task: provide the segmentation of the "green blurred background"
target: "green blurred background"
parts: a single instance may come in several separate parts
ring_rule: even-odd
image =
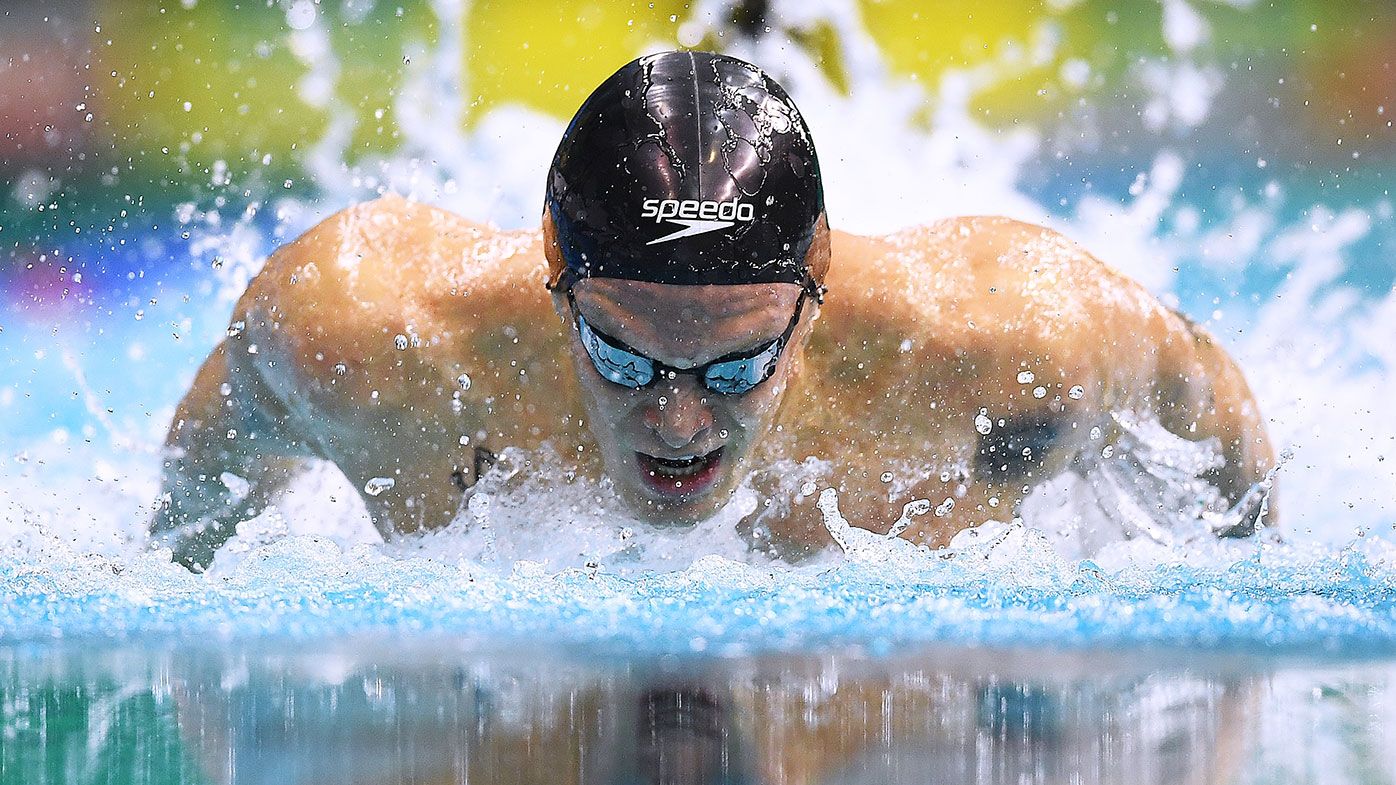
[[[15,264],[15,243],[62,239],[65,234],[100,231],[133,211],[158,212],[159,205],[190,199],[225,164],[229,180],[275,184],[301,178],[299,150],[325,134],[331,111],[347,108],[356,114],[349,156],[389,152],[401,134],[393,103],[416,51],[433,45],[443,33],[436,8],[420,0],[166,1],[96,0],[87,3],[11,2],[0,5],[0,179],[6,187],[0,210],[5,265]],[[1174,57],[1166,41],[1166,2],[947,2],[916,0],[863,0],[851,4],[893,73],[934,86],[946,69],[962,69],[1003,56],[1005,45],[1025,46],[1047,18],[1060,40],[1053,58],[975,96],[975,105],[987,125],[1047,127],[1073,111],[1083,97],[1126,113],[1140,109],[1131,71],[1142,61]],[[458,122],[466,127],[492,109],[513,102],[565,118],[598,81],[642,50],[687,45],[721,49],[734,40],[776,36],[816,56],[829,80],[844,90],[850,88],[843,55],[848,44],[828,22],[791,23],[762,1],[707,4],[701,16],[689,3],[570,0],[548,3],[483,0],[464,9],[461,66],[469,98]],[[1355,151],[1368,155],[1367,166],[1391,164],[1396,3],[1308,1],[1281,3],[1196,3],[1185,12],[1204,16],[1211,31],[1196,47],[1204,60],[1241,72],[1274,74],[1269,94],[1231,96],[1252,112],[1276,103],[1294,155],[1307,165],[1341,171]],[[340,71],[329,96],[307,98],[301,84],[316,56],[293,52],[295,28],[312,19],[326,26]],[[1086,84],[1064,84],[1065,63],[1089,63]]]

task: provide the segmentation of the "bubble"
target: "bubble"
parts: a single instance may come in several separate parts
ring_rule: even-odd
[[[395,480],[387,477],[373,477],[367,481],[363,487],[364,492],[371,496],[376,497],[395,486]]]
[[[1108,459],[1113,457],[1115,450],[1113,445],[1108,445],[1103,448],[1101,453],[1102,457]]]
[[[472,382],[470,375],[463,373],[458,376],[456,380],[459,386],[464,390],[470,390]]]
[[[226,335],[231,338],[236,338],[241,335],[245,328],[245,321],[239,320],[231,323],[227,328]]]
[[[1080,385],[1073,385],[1068,392],[1068,397],[1073,400],[1080,400],[1085,394],[1084,388]]]
[[[1102,430],[1099,426],[1095,426],[1090,430],[1089,437],[1093,440],[1097,440],[1101,438],[1103,434]]]
[[[886,483],[890,483],[893,478],[893,473],[890,471],[886,471],[881,474],[880,478],[881,482]]]
[[[817,487],[815,482],[811,480],[802,484],[800,491],[801,496],[809,496],[814,494]]]
[[[1032,393],[1035,398],[1040,399],[1045,397],[1047,390],[1042,386],[1038,386],[1033,389]]]
[[[226,382],[220,384],[219,391],[221,396],[226,397],[230,395],[232,391],[232,388],[230,384]]]
[[[1018,373],[1017,380],[1020,384],[1027,384],[1031,383],[1035,380],[1035,376],[1033,372],[1024,370]]]
[[[944,501],[935,508],[934,512],[937,517],[944,517],[952,511],[955,505],[954,499],[948,496]]]
[[[719,432],[719,438],[726,439],[730,432],[726,429],[721,429]]]
[[[405,350],[408,346],[408,338],[402,334],[397,334],[394,339],[394,345],[399,350]]]
[[[975,428],[978,433],[982,435],[987,435],[992,431],[993,425],[985,410],[982,410],[974,419]]]
[[[347,374],[347,368],[346,364],[342,362],[339,362],[334,365],[333,369],[336,375],[343,376]]]
[[[286,11],[286,21],[288,26],[295,30],[305,30],[314,25],[318,13],[314,3],[309,0],[295,0]]]

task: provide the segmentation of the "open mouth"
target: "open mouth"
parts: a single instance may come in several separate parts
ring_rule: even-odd
[[[646,484],[652,491],[667,497],[682,497],[700,494],[710,489],[717,477],[717,470],[720,463],[722,450],[720,448],[702,455],[687,456],[676,458],[662,458],[638,452],[636,453],[642,476]]]

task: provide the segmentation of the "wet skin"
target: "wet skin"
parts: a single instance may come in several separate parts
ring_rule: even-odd
[[[828,264],[826,303],[809,302],[772,378],[742,396],[711,394],[693,375],[679,374],[638,392],[609,383],[596,372],[581,347],[566,298],[542,285],[556,254],[545,232],[499,230],[392,196],[338,213],[275,253],[234,308],[232,335],[212,352],[178,409],[169,432],[164,487],[170,499],[152,524],[187,565],[205,563],[238,523],[272,500],[308,458],[332,461],[358,489],[376,477],[393,479],[392,489],[362,498],[384,537],[448,524],[493,452],[550,445],[592,479],[607,475],[636,516],[657,524],[687,524],[717,509],[749,474],[761,493],[774,460],[827,459],[844,514],[863,525],[894,521],[907,501],[925,497],[949,511],[917,518],[906,537],[937,546],[965,527],[1008,518],[1033,485],[1092,460],[1119,435],[1109,414],[1122,409],[1153,413],[1169,431],[1189,440],[1218,439],[1226,465],[1208,477],[1229,500],[1238,500],[1274,463],[1257,407],[1238,368],[1210,336],[1055,232],[1006,218],[953,218],[879,238],[823,233],[810,253],[817,270]],[[758,347],[782,333],[793,313],[799,288],[789,284],[693,287],[589,279],[575,288],[577,306],[589,324],[668,366],[687,369],[733,351]],[[772,552],[798,558],[831,543],[810,497],[762,516]],[[687,480],[659,461],[707,455],[720,448],[715,461]],[[235,499],[220,478],[225,471],[250,481],[251,493]],[[987,435],[975,428],[980,413],[994,425]]]

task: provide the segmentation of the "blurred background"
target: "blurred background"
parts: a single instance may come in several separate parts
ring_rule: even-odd
[[[10,319],[49,322],[117,308],[191,272],[175,213],[180,204],[249,203],[314,187],[306,172],[306,151],[348,111],[347,163],[393,152],[404,133],[395,98],[412,68],[412,54],[434,46],[443,32],[438,9],[424,0],[90,0],[5,0],[0,5],[0,269]],[[1333,206],[1387,192],[1396,146],[1391,122],[1396,112],[1396,4],[1294,0],[1293,2],[1010,2],[975,4],[913,0],[860,0],[853,7],[893,75],[928,85],[925,116],[930,123],[942,73],[1000,61],[1015,48],[1023,59],[1044,31],[1055,38],[1050,56],[1023,64],[1016,78],[983,85],[970,99],[974,116],[988,128],[1043,128],[1050,148],[1090,165],[1029,169],[1022,184],[1050,206],[1091,191],[1124,196],[1150,147],[1131,133],[1141,124],[1185,147],[1184,157],[1213,184],[1249,180],[1257,167],[1320,191]],[[827,20],[791,25],[761,0],[715,3],[566,0],[546,4],[484,0],[461,5],[460,79],[469,88],[454,124],[435,133],[463,131],[497,107],[514,103],[564,120],[599,80],[641,51],[668,47],[724,48],[730,39],[777,37],[812,56],[836,89],[850,90],[846,42]],[[1194,104],[1153,105],[1147,87],[1153,71],[1160,78],[1193,78]],[[294,35],[318,22],[329,40],[310,42]],[[1176,70],[1203,61],[1225,72],[1180,74]],[[333,52],[335,74],[313,73]]]
[[[718,49],[754,59],[784,82],[810,119],[823,159],[834,227],[881,232],[957,212],[999,212],[1055,225],[1211,328],[1235,349],[1248,329],[1283,333],[1289,318],[1320,325],[1320,341],[1344,348],[1347,371],[1396,365],[1380,314],[1395,315],[1391,179],[1396,158],[1396,3],[1229,0],[989,2],[851,0],[805,3],[758,0],[505,2],[501,0],[0,0],[0,438],[16,438],[19,452],[78,439],[119,451],[156,444],[188,379],[222,331],[232,300],[269,251],[333,210],[391,188],[509,227],[536,225],[544,170],[565,120],[597,82],[639,53],[679,47]],[[1319,366],[1334,360],[1307,347],[1268,345],[1255,354],[1310,354]],[[1308,429],[1308,414],[1287,430]],[[1360,501],[1388,496],[1370,488]]]

